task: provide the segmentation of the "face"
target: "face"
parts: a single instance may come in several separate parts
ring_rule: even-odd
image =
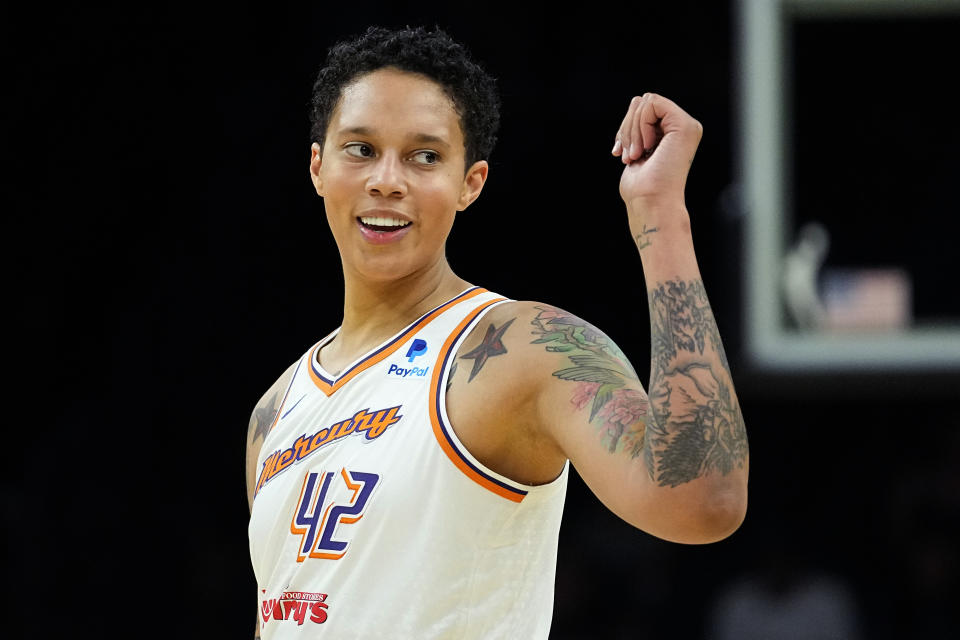
[[[372,281],[395,280],[445,266],[444,246],[457,212],[466,209],[479,195],[487,176],[487,162],[479,161],[465,171],[464,137],[454,105],[438,84],[420,75],[385,68],[363,76],[344,89],[341,100],[331,116],[323,150],[316,143],[312,146],[310,171],[317,193],[323,197],[328,221],[338,246],[345,270]]]

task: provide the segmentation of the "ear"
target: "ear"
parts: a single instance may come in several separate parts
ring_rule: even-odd
[[[322,155],[322,149],[318,143],[314,142],[311,146],[310,163],[309,168],[312,182],[318,195],[324,197],[323,182],[321,177]]]
[[[457,203],[457,212],[464,211],[480,194],[487,178],[489,166],[486,160],[481,160],[476,162],[470,167],[465,176],[461,189],[461,193]]]

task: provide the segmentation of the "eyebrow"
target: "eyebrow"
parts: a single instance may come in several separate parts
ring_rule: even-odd
[[[413,140],[419,143],[432,144],[439,144],[449,146],[449,143],[443,138],[435,135],[424,133],[417,133],[413,135]],[[342,128],[337,135],[341,136],[348,134],[352,134],[364,136],[373,136],[377,132],[371,128],[362,126]]]

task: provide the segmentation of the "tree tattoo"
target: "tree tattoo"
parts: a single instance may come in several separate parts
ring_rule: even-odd
[[[732,390],[732,378],[717,326],[701,280],[658,283],[648,294],[651,318],[651,401],[655,427],[646,446],[655,465],[650,466],[651,475],[660,485],[674,487],[712,472],[724,475],[744,466],[748,453],[748,445],[743,417]]]
[[[502,336],[515,319],[514,317],[497,329],[492,322],[488,327],[482,343],[478,347],[459,357],[462,359],[474,359],[474,364],[467,382],[471,382],[486,362],[489,357],[505,354],[507,351],[502,342]]]

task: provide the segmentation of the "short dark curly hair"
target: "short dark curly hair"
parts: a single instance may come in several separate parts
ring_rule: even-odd
[[[382,68],[390,67],[423,75],[438,83],[451,99],[459,116],[465,144],[466,168],[481,159],[489,159],[496,141],[499,119],[500,101],[494,79],[483,69],[471,60],[468,51],[438,27],[431,31],[421,27],[393,30],[370,26],[362,36],[339,42],[329,49],[327,58],[314,83],[310,110],[311,138],[323,147],[330,118],[342,95],[343,89],[359,77]]]

